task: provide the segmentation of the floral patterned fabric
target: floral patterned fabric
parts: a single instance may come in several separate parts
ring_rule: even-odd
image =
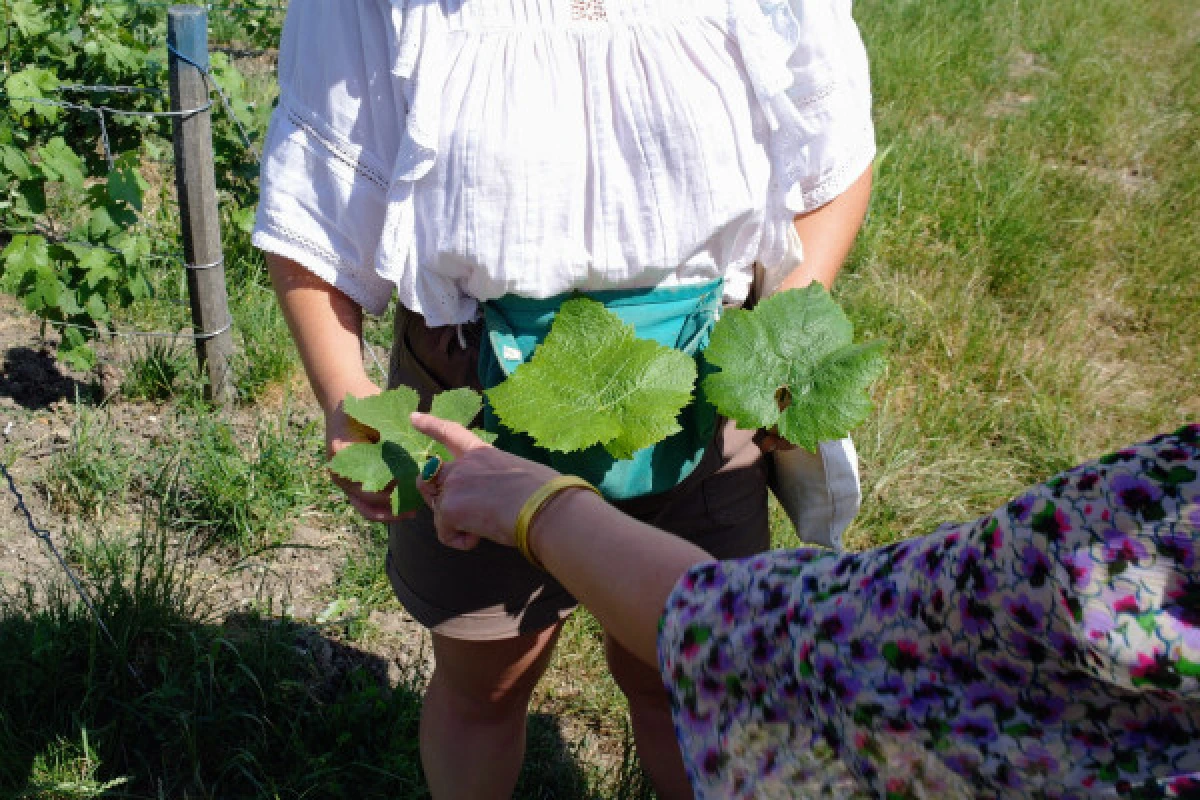
[[[857,554],[802,549],[698,566],[681,579],[667,604],[659,641],[661,669],[672,697],[677,731],[698,798],[836,797],[1180,797],[1200,794],[1200,425],[1193,425],[1067,471],[976,522],[943,527],[928,536]]]

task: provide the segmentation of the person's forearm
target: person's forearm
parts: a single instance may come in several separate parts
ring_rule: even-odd
[[[591,492],[571,490],[552,498],[535,518],[530,533],[530,547],[551,574],[575,596],[624,647],[649,664],[657,666],[657,635],[659,620],[670,592],[685,572],[694,565],[712,560],[711,556],[693,544],[628,517]]]
[[[340,291],[291,260],[268,253],[267,261],[270,274],[280,305],[291,332],[317,400],[327,413],[341,402],[347,393],[356,394],[370,390],[373,385],[364,368],[362,357],[362,312],[360,306]]]
[[[796,217],[795,226],[803,247],[803,262],[781,283],[780,290],[805,287],[815,280],[823,284],[827,289],[831,288],[849,253],[865,217],[871,192],[872,170],[868,169],[844,192],[825,205],[811,212]]]

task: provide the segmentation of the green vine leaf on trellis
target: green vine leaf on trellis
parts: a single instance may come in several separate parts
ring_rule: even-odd
[[[28,101],[43,99],[58,89],[60,82],[54,73],[42,67],[28,67],[10,75],[5,83],[5,89],[14,110],[19,114],[33,113],[44,120],[52,121],[58,118],[60,110],[57,106],[35,103]]]
[[[677,417],[692,399],[697,370],[693,357],[655,342],[637,338],[633,329],[596,301],[577,297],[562,304],[549,333],[528,362],[517,368],[504,382],[487,392],[488,399],[499,420],[512,430],[530,435],[540,447],[559,452],[573,452],[600,444],[616,459],[626,458],[680,430]]]
[[[393,513],[398,514],[418,509],[424,503],[414,483],[424,462],[433,454],[449,461],[450,455],[441,444],[414,429],[408,417],[418,408],[419,397],[416,391],[408,387],[400,387],[365,398],[345,397],[344,412],[358,423],[375,431],[379,438],[376,442],[354,444],[340,450],[330,462],[329,467],[336,475],[359,484],[368,492],[380,492],[393,483],[391,502]],[[477,417],[482,407],[482,396],[470,389],[456,389],[434,396],[430,414],[467,426]],[[487,441],[492,438],[484,432],[475,432]]]
[[[853,343],[853,326],[840,307],[818,282],[808,287],[781,292],[761,301],[753,311],[735,309],[727,311],[714,327],[704,358],[718,371],[704,378],[704,392],[719,412],[733,419],[744,429],[776,427],[783,439],[814,452],[820,441],[842,438],[865,420],[871,409],[868,387],[884,372],[883,342]]]
[[[85,166],[83,161],[70,147],[62,137],[54,137],[38,149],[41,169],[47,180],[63,183],[73,189],[83,189],[85,181]]]

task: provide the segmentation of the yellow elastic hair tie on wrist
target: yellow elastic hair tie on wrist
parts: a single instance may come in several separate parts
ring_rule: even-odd
[[[589,490],[599,495],[599,491],[587,481],[575,476],[565,475],[553,479],[545,483],[528,498],[519,512],[514,529],[514,537],[516,548],[531,564],[540,569],[545,569],[532,551],[529,544],[529,530],[534,517],[550,499],[562,491],[573,488]]]

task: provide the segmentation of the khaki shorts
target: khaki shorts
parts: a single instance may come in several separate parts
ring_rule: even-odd
[[[572,611],[577,602],[552,576],[529,565],[517,551],[484,541],[474,550],[464,552],[445,547],[436,539],[430,511],[424,508],[416,517],[390,525],[387,571],[397,597],[418,622],[437,633],[456,639],[497,640],[535,632],[556,623]],[[767,550],[770,540],[767,510],[766,463],[750,432],[740,430],[723,420],[711,445],[694,472],[671,491],[616,504],[627,514],[683,537],[720,559],[744,557]],[[428,329],[420,315],[398,308],[389,384],[413,386],[422,396],[422,408],[427,408],[432,393],[463,386],[480,389],[476,368],[483,323]]]

